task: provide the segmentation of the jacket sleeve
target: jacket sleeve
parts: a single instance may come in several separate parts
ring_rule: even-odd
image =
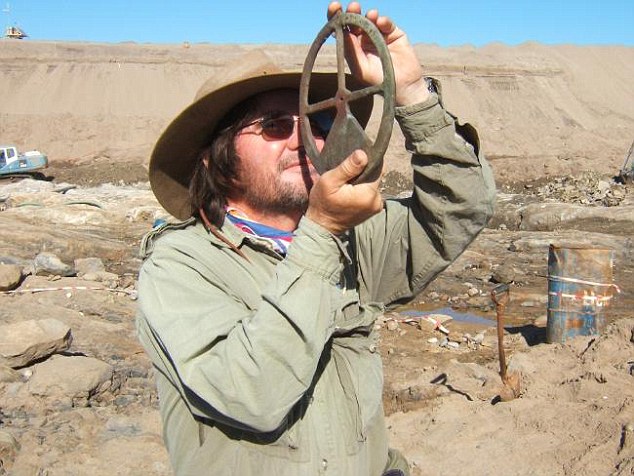
[[[139,312],[137,324],[140,339],[157,367],[177,388],[194,415],[250,431],[271,432],[282,427],[289,412],[312,385],[324,347],[335,329],[334,322],[342,306],[339,282],[342,270],[340,242],[323,228],[303,218],[288,256],[276,265],[263,289],[253,277],[253,273],[271,273],[263,268],[256,270],[245,260],[202,239],[186,241],[173,232],[157,241],[155,248],[142,267],[139,280]],[[241,296],[247,293],[238,287],[252,286],[261,298],[258,302],[247,303]]]
[[[495,197],[495,185],[490,167],[479,151],[477,132],[470,124],[461,125],[442,107],[438,95],[434,93],[425,103],[397,108],[396,116],[405,137],[407,150],[412,153],[413,182],[414,188],[411,198],[399,200],[387,200],[383,212],[367,221],[355,230],[359,264],[360,290],[362,300],[378,301],[390,305],[406,302],[414,297],[439,273],[458,257],[483,228],[493,213]]]

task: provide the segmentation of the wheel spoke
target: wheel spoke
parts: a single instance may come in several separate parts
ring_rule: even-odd
[[[336,50],[337,72],[338,89],[341,91],[345,89],[345,52],[344,48],[345,44],[344,39],[343,25],[338,21],[335,22],[336,44]],[[341,18],[340,16],[337,18]]]
[[[384,90],[383,86],[382,84],[376,85],[353,91],[352,90],[346,99],[349,103],[350,102],[372,95],[378,94],[382,95]]]
[[[306,108],[306,114],[313,114],[320,111],[325,110],[332,109],[336,108],[337,100],[336,98],[329,98],[312,104],[309,104]]]

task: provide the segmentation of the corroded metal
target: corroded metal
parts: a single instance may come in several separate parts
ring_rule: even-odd
[[[607,311],[615,294],[620,290],[613,282],[613,269],[614,251],[609,249],[562,247],[551,245],[549,249],[548,264],[548,289],[549,299],[548,303],[547,342],[552,343],[561,343],[578,335],[599,335],[606,326]]]
[[[498,397],[500,401],[508,401],[517,398],[521,395],[521,376],[519,372],[508,372],[505,355],[504,344],[504,314],[506,306],[510,299],[510,289],[508,284],[500,284],[491,290],[491,297],[496,306],[498,349],[500,368],[499,376],[500,375],[503,386]]]
[[[633,141],[627,154],[623,165],[619,174],[619,178],[625,183],[634,183],[634,141]]]
[[[509,299],[509,284],[500,284],[491,291],[491,297],[496,306],[497,333],[498,343],[498,350],[500,365],[500,374],[502,381],[506,381],[506,376],[507,368],[503,343],[504,323],[503,325],[504,311]]]
[[[300,88],[300,129],[305,149],[314,166],[320,174],[337,166],[356,149],[363,149],[368,156],[368,166],[355,182],[367,182],[375,180],[380,176],[383,164],[383,158],[390,140],[394,119],[395,81],[393,68],[390,55],[382,35],[374,24],[360,14],[338,12],[321,30],[312,44],[305,61]],[[345,29],[351,26],[362,29],[375,47],[382,64],[383,80],[381,84],[352,91],[347,88],[345,72],[344,38]],[[311,104],[309,100],[311,74],[319,51],[325,42],[334,32],[336,41],[337,73],[338,88],[334,97]],[[351,112],[350,103],[370,95],[379,95],[383,97],[383,111],[378,132],[374,141],[369,138],[363,127]],[[336,110],[334,121],[321,153],[317,148],[308,118],[312,114],[327,110]]]

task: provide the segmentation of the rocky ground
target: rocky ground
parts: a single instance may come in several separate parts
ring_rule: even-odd
[[[413,464],[413,475],[619,475],[634,474],[634,258],[634,188],[614,182],[611,177],[582,173],[541,182],[500,184],[496,217],[468,250],[411,304],[387,314],[379,324],[386,375],[384,401],[393,445],[402,449]],[[122,170],[105,160],[77,167],[59,164],[47,171],[48,180],[0,181],[0,357],[0,475],[171,475],[162,440],[151,367],[136,338],[134,328],[137,271],[140,263],[136,253],[141,238],[157,219],[167,217],[152,197],[141,165]],[[578,337],[564,343],[546,344],[548,245],[606,247],[614,250],[614,281],[621,290],[605,313],[610,323],[600,337]],[[496,327],[496,309],[489,292],[499,283],[510,284],[509,300],[504,311],[504,345],[509,374],[518,376],[519,390],[515,396],[500,379]],[[390,174],[384,188],[386,195],[397,195],[408,183],[401,175]]]

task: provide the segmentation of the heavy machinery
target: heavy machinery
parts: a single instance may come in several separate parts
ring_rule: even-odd
[[[624,183],[634,183],[634,140],[626,156],[625,161],[619,173],[618,180]]]
[[[28,35],[21,29],[15,26],[8,26],[5,30],[4,36],[5,38],[14,39],[22,39],[28,37]]]
[[[20,153],[16,147],[12,145],[0,145],[0,176],[6,175],[23,174],[29,174],[48,167],[48,160],[47,156],[36,150]]]

